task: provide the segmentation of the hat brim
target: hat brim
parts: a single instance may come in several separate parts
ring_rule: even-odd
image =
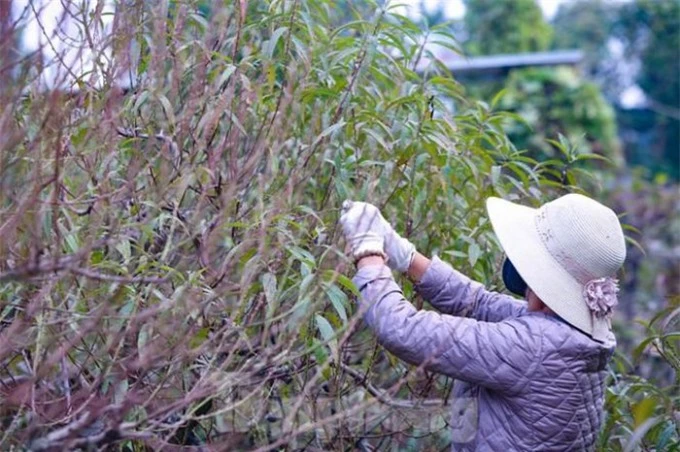
[[[498,198],[487,198],[486,206],[492,226],[504,251],[526,283],[548,307],[568,323],[589,335],[593,333],[593,322],[591,314],[583,300],[582,285],[563,268],[550,253],[542,241],[535,223],[536,209],[520,205]]]

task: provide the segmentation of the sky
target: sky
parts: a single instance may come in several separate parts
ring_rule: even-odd
[[[461,18],[464,14],[463,0],[424,0],[425,7],[429,10],[433,10],[439,5],[443,5],[445,13],[449,19],[455,19]],[[544,16],[548,19],[551,19],[555,14],[560,4],[565,2],[565,0],[537,0],[537,2],[543,11]],[[401,0],[400,3],[409,5],[411,10],[410,13],[416,16],[418,11],[421,0]]]

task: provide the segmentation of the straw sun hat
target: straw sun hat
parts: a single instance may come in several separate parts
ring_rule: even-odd
[[[605,342],[609,334],[611,311],[616,304],[617,281],[613,277],[625,260],[626,252],[623,231],[616,215],[611,209],[583,195],[569,194],[547,203],[537,209],[516,204],[497,198],[488,198],[487,208],[493,228],[507,256],[527,284],[546,305],[568,323],[601,342]]]

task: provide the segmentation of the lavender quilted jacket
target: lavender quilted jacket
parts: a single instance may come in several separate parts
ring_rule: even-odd
[[[452,450],[514,451],[518,450],[573,451],[592,450],[602,422],[603,395],[606,366],[614,351],[615,341],[612,334],[607,344],[600,344],[557,318],[546,314],[527,311],[525,303],[505,295],[488,291],[479,283],[471,280],[435,257],[416,289],[440,313],[415,309],[404,297],[387,266],[367,266],[360,269],[353,280],[361,292],[360,302],[366,311],[364,319],[373,330],[384,347],[405,361],[456,378],[453,396],[449,402],[452,408]]]

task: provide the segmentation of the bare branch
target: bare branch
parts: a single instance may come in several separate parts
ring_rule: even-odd
[[[446,405],[444,400],[429,399],[412,401],[394,399],[365,380],[364,375],[341,362],[340,366],[342,370],[346,372],[354,378],[355,382],[365,388],[369,393],[377,398],[380,402],[393,407],[407,409],[434,407],[442,407]]]

